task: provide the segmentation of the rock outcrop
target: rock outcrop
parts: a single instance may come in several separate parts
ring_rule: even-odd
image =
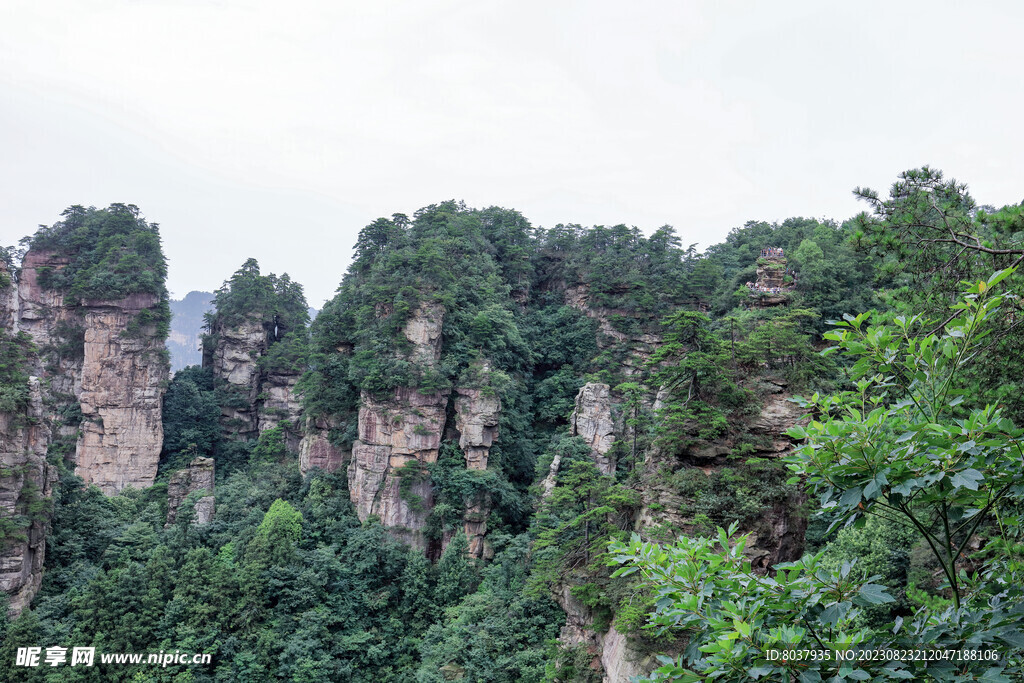
[[[375,514],[393,535],[414,547],[426,550],[426,540],[423,533],[427,516],[433,506],[433,488],[424,464],[436,462],[445,425],[448,392],[422,393],[412,387],[398,387],[387,398],[377,398],[362,391],[358,416],[358,439],[354,442],[348,472],[350,496],[361,521]],[[433,368],[440,359],[442,326],[445,310],[440,304],[423,303],[413,312],[403,328],[403,335],[408,344],[405,358],[425,369]]]
[[[804,413],[798,405],[792,402],[783,381],[758,380],[748,387],[758,395],[762,402],[762,408],[758,414],[749,418],[745,426],[750,439],[745,444],[744,459],[731,461],[726,458],[735,451],[736,444],[728,438],[693,447],[686,454],[687,463],[682,466],[698,469],[705,475],[711,476],[724,467],[742,468],[745,459],[778,460],[794,449],[794,443],[784,432],[799,422]],[[778,563],[798,559],[803,551],[807,520],[801,511],[805,498],[802,493],[794,492],[788,496],[770,502],[763,516],[739,531],[751,534],[745,551],[755,569],[763,571]],[[651,477],[643,489],[644,505],[638,516],[635,527],[641,533],[661,525],[676,533],[692,533],[694,529],[690,516],[681,512],[692,502],[657,477]],[[648,466],[649,470],[678,467],[678,463],[666,462],[657,453]]]
[[[210,368],[216,378],[223,382],[231,398],[222,407],[221,425],[226,432],[242,440],[254,439],[267,430],[276,427],[285,419],[297,429],[286,432],[286,446],[293,452],[299,449],[298,427],[302,422],[302,409],[294,388],[302,373],[292,369],[266,368],[261,366],[260,359],[268,353],[272,342],[265,323],[260,316],[249,316],[236,324],[228,325],[218,324],[212,332],[214,345],[204,351],[203,365]]]
[[[88,483],[95,484],[108,495],[116,493],[126,487],[143,488],[153,484],[163,442],[162,399],[169,366],[162,354],[163,342],[154,325],[142,326],[135,332],[128,332],[140,313],[158,306],[158,296],[149,294],[136,294],[117,301],[84,301],[84,352],[79,399],[83,417],[76,453],[76,473]]]
[[[361,521],[375,514],[394,536],[419,549],[428,550],[423,530],[434,504],[432,483],[426,465],[437,461],[443,437],[449,432],[448,411],[451,404],[455,428],[468,470],[486,470],[491,447],[498,435],[501,407],[499,398],[488,390],[479,388],[458,388],[452,391],[422,392],[412,387],[399,387],[383,398],[362,392],[358,414],[358,439],[354,442],[348,469],[350,495]],[[445,312],[441,305],[427,302],[413,311],[402,330],[406,346],[401,352],[403,358],[424,371],[434,370],[440,360],[442,349],[442,328]],[[490,496],[484,495],[463,501],[463,530],[469,541],[469,556],[486,557],[489,552],[485,539],[491,504]],[[307,435],[303,447],[311,464],[316,455],[331,463],[346,457],[331,446],[324,435]],[[488,385],[489,365],[485,361],[473,369],[482,386]],[[439,553],[452,537],[448,532],[431,552]]]
[[[161,300],[154,294],[134,294],[118,300],[86,300],[68,306],[61,291],[42,286],[40,274],[59,270],[70,264],[69,258],[49,252],[32,250],[24,258],[18,289],[18,315],[14,327],[30,334],[40,351],[39,375],[46,380],[47,420],[60,436],[76,433],[74,425],[64,424],[58,416],[78,402],[83,418],[79,428],[75,459],[75,473],[110,495],[128,486],[140,488],[153,484],[163,440],[162,421],[162,398],[168,374],[162,337],[155,324],[139,324],[140,314],[158,309]]]
[[[300,472],[303,476],[314,468],[333,473],[347,466],[351,458],[351,451],[345,451],[332,444],[329,437],[329,432],[332,426],[325,420],[314,420],[307,417],[304,431],[304,435],[299,445],[299,462]]]
[[[0,319],[8,334],[26,333],[35,345],[29,407],[24,414],[0,416],[0,509],[13,530],[0,554],[0,587],[10,594],[12,611],[20,611],[31,599],[40,584],[50,507],[48,501],[57,470],[46,461],[48,447],[55,439],[76,443],[72,463],[77,474],[109,495],[128,487],[145,488],[153,483],[162,446],[162,402],[168,371],[160,328],[151,322],[163,303],[157,294],[135,294],[116,300],[67,300],[63,292],[44,281],[72,263],[69,257],[43,249],[32,249],[25,255],[16,285],[5,264],[0,272]]]
[[[649,673],[658,665],[652,654],[640,652],[626,636],[617,630],[613,623],[603,632],[593,630],[594,616],[589,608],[572,595],[569,584],[562,584],[555,593],[555,599],[566,614],[566,622],[560,631],[559,640],[562,645],[568,648],[584,647],[590,656],[589,669],[601,675],[602,683],[628,683],[636,677]]]
[[[751,288],[749,283],[751,297],[755,298],[757,307],[770,307],[788,303],[790,287],[785,282],[786,267],[787,261],[783,256],[771,256],[758,259],[757,263],[756,280]]]
[[[197,491],[206,494],[196,499],[194,507],[195,517],[195,524],[200,525],[208,524],[213,518],[215,498],[215,474],[213,458],[199,457],[191,461],[187,467],[174,473],[168,483],[168,502],[167,525],[174,523],[178,515],[179,508],[189,494]]]
[[[396,537],[417,548],[426,550],[426,541],[422,532],[428,515],[433,506],[433,493],[429,475],[421,465],[437,462],[448,399],[447,391],[423,394],[414,388],[397,388],[386,400],[377,400],[364,393],[358,416],[359,437],[354,443],[348,473],[350,495],[361,521],[375,514]]]
[[[576,398],[574,410],[570,418],[570,427],[572,435],[581,437],[591,448],[592,455],[600,471],[604,474],[613,474],[616,467],[615,459],[608,455],[615,440],[615,427],[611,412],[612,403],[610,386],[602,383],[587,383],[580,389]]]
[[[490,449],[498,435],[501,407],[500,399],[494,393],[479,389],[458,388],[454,402],[456,428],[459,433],[459,445],[464,455],[468,470],[486,470]],[[487,518],[490,512],[491,502],[489,495],[483,494],[473,500],[467,500],[463,516],[463,527],[469,541],[469,556],[480,558],[490,554],[485,539],[487,528]]]
[[[46,380],[46,420],[65,436],[73,436],[77,431],[77,425],[61,426],[58,415],[77,404],[81,390],[82,367],[84,358],[84,326],[80,311],[66,305],[61,291],[41,286],[40,273],[60,271],[70,263],[70,258],[43,250],[30,250],[24,257],[17,286],[17,311],[13,324],[13,330],[27,333],[39,349],[40,359],[37,374]]]
[[[29,404],[24,411],[17,413],[0,413],[0,520],[3,524],[0,542],[0,589],[8,594],[10,611],[16,615],[29,604],[41,584],[49,519],[48,510],[43,501],[49,497],[57,477],[57,469],[47,462],[46,455],[50,440],[50,430],[44,419],[43,399],[39,379],[32,377],[29,386]]]
[[[257,400],[260,393],[260,371],[257,359],[267,351],[267,335],[261,318],[249,317],[235,325],[218,326],[213,332],[215,339],[213,349],[204,349],[203,366],[210,367],[215,377],[224,382],[232,399],[222,406],[221,425],[226,432],[242,439],[255,438],[259,433],[259,420]]]

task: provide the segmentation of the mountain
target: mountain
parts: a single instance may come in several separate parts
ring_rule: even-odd
[[[170,331],[167,341],[167,347],[170,353],[172,372],[177,372],[189,365],[199,365],[202,360],[200,337],[204,324],[204,315],[212,310],[213,293],[198,291],[191,291],[183,299],[170,301],[172,317]]]
[[[200,681],[566,681],[622,683],[653,674],[656,680],[944,680],[1004,680],[1023,667],[1020,461],[1024,308],[1015,266],[1024,261],[1024,209],[977,210],[964,187],[926,169],[904,173],[888,198],[859,189],[874,210],[843,223],[805,218],[746,223],[700,254],[667,225],[647,235],[625,225],[535,227],[516,210],[447,201],[366,225],[334,297],[317,313],[308,306],[301,284],[247,259],[214,294],[195,292],[169,303],[159,232],[130,205],[67,209],[63,220],[34,234],[24,257],[0,251],[0,585],[10,601],[0,615],[0,680],[41,680],[47,673],[17,664],[41,643],[129,652],[182,650],[210,654],[212,662],[181,664],[155,678]],[[960,660],[905,658],[891,661],[772,658],[769,654],[810,642],[892,647],[907,642],[992,654]],[[165,337],[174,330],[201,358],[169,376]],[[139,672],[100,663],[87,679],[133,681]]]

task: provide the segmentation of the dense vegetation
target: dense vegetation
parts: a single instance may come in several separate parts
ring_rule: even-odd
[[[30,249],[53,253],[68,260],[63,268],[38,270],[40,286],[63,291],[67,303],[91,300],[116,300],[132,294],[155,294],[158,300],[157,308],[142,313],[145,319],[138,324],[157,324],[159,336],[166,337],[170,318],[168,295],[165,284],[167,265],[162,252],[158,224],[146,222],[137,206],[117,203],[105,209],[75,205],[62,212],[63,220],[39,230],[27,243]]]
[[[263,367],[300,373],[305,415],[330,426],[330,439],[343,449],[352,446],[361,396],[382,399],[399,386],[433,392],[471,386],[501,397],[501,424],[486,472],[467,471],[456,437],[446,429],[437,461],[426,468],[435,493],[427,535],[452,539],[436,562],[396,542],[374,517],[361,524],[352,508],[345,475],[313,471],[304,478],[278,427],[247,442],[225,436],[220,418],[228,397],[206,368],[177,372],[164,399],[165,450],[156,487],[106,498],[61,466],[43,588],[28,611],[1,627],[0,680],[76,680],[215,681],[597,681],[593,650],[556,641],[570,600],[594,632],[628,634],[635,657],[661,656],[662,680],[771,680],[791,674],[804,681],[931,677],[941,680],[1019,680],[1022,618],[1021,453],[1020,278],[1012,273],[1024,258],[1022,208],[978,209],[963,186],[923,168],[903,175],[887,198],[859,189],[872,210],[843,224],[795,217],[777,224],[749,222],[700,255],[665,226],[648,237],[627,226],[534,228],[516,211],[447,202],[377,220],[363,230],[339,291],[310,326],[301,287],[248,261],[216,293],[206,349],[228,328],[254,320],[266,334]],[[174,649],[215,654],[211,667],[54,671],[13,667],[15,643],[94,645],[109,653]],[[768,661],[766,650],[814,643],[991,648],[999,661],[917,664]],[[577,392],[587,381],[608,384],[614,398],[614,472],[601,474],[589,446],[566,429]],[[209,525],[193,525],[189,500],[166,527],[167,479],[198,454],[217,460],[217,513]],[[791,438],[806,445],[781,459],[757,424],[772,395],[801,395],[814,420],[793,428]],[[775,521],[799,529],[811,554],[773,570],[762,563],[770,548],[743,554],[745,531],[770,539]],[[490,500],[488,561],[469,560],[460,522],[464,501],[483,494]],[[403,330],[412,317],[443,310],[442,345],[436,364],[411,357]],[[749,291],[766,245],[785,250],[785,303],[771,306]],[[71,284],[84,269],[62,271]],[[804,539],[800,518],[812,517]],[[113,263],[97,253],[89,263]]]

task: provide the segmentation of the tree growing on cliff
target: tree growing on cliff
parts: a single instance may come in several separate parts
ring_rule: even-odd
[[[677,629],[690,635],[690,647],[681,658],[664,658],[654,680],[744,680],[775,675],[800,675],[802,680],[865,680],[920,678],[939,680],[1005,680],[1024,665],[1024,590],[1020,514],[1024,501],[1020,472],[1024,462],[1024,433],[982,397],[970,397],[964,370],[982,351],[1005,298],[993,289],[1013,272],[1007,269],[973,285],[942,325],[921,316],[898,317],[888,326],[880,315],[867,325],[870,313],[849,318],[827,337],[854,361],[851,373],[854,389],[804,401],[815,417],[807,427],[793,427],[788,434],[808,442],[788,459],[791,469],[803,478],[835,525],[862,524],[866,513],[906,526],[926,542],[947,581],[908,621],[902,615],[882,629],[869,629],[855,619],[860,608],[894,601],[875,576],[865,578],[851,561],[829,571],[820,566],[821,555],[778,566],[770,578],[754,575],[742,553],[745,540],[720,530],[718,541],[685,538],[667,548],[635,539],[611,544],[620,576],[640,571],[661,597],[650,626],[663,632]],[[895,658],[890,663],[840,660],[793,661],[771,656],[772,651],[795,648],[841,651],[857,646],[885,648],[897,638],[947,650],[976,649],[997,654],[997,658],[966,660]],[[984,550],[972,554],[970,540],[977,535]]]
[[[727,411],[741,401],[742,393],[732,381],[728,354],[723,343],[710,329],[710,319],[706,314],[694,311],[684,310],[671,315],[662,322],[665,330],[662,344],[652,355],[647,365],[652,377],[652,385],[661,386],[667,397],[659,414],[659,440],[663,445],[673,444],[677,447],[692,442],[695,436],[700,439],[710,439],[724,432],[727,427]]]

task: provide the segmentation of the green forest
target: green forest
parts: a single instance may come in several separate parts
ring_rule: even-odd
[[[448,201],[375,220],[363,229],[335,294],[311,323],[300,274],[264,274],[256,260],[246,259],[215,295],[204,341],[204,363],[177,372],[163,384],[162,449],[154,485],[107,495],[75,474],[73,433],[82,415],[68,417],[45,457],[57,473],[50,498],[35,493],[26,515],[0,518],[0,543],[24,542],[31,513],[48,525],[42,587],[19,616],[0,608],[0,681],[343,682],[700,681],[1024,681],[1024,333],[1024,203],[999,208],[977,204],[965,185],[925,167],[903,172],[886,192],[856,187],[864,212],[843,222],[799,217],[737,226],[720,243],[698,252],[680,229],[567,225],[539,228],[516,210]],[[159,300],[126,334],[145,327],[165,336],[170,316],[159,230],[131,205],[70,208],[58,223],[4,254],[0,293],[17,287],[24,248],[59,253],[69,263],[40,281],[72,307],[149,292]],[[416,457],[387,452],[406,527],[388,524],[385,507],[363,508],[353,481],[366,485],[359,454],[382,448],[367,428],[374,411],[403,413],[376,433],[405,434]],[[57,667],[16,665],[19,647],[95,647],[98,651],[211,653],[209,665]],[[0,333],[0,413],[29,425],[30,375],[54,353],[9,329]],[[188,494],[167,522],[176,473],[201,458],[213,459],[216,478],[212,519],[199,523],[201,491]],[[243,336],[255,350],[251,393],[217,374],[225,342]],[[496,406],[483,467],[470,466],[469,401]],[[300,464],[300,451],[317,435],[346,461],[332,471]],[[253,439],[225,421],[248,406],[262,417]],[[290,386],[301,420],[274,406],[276,386]]]

